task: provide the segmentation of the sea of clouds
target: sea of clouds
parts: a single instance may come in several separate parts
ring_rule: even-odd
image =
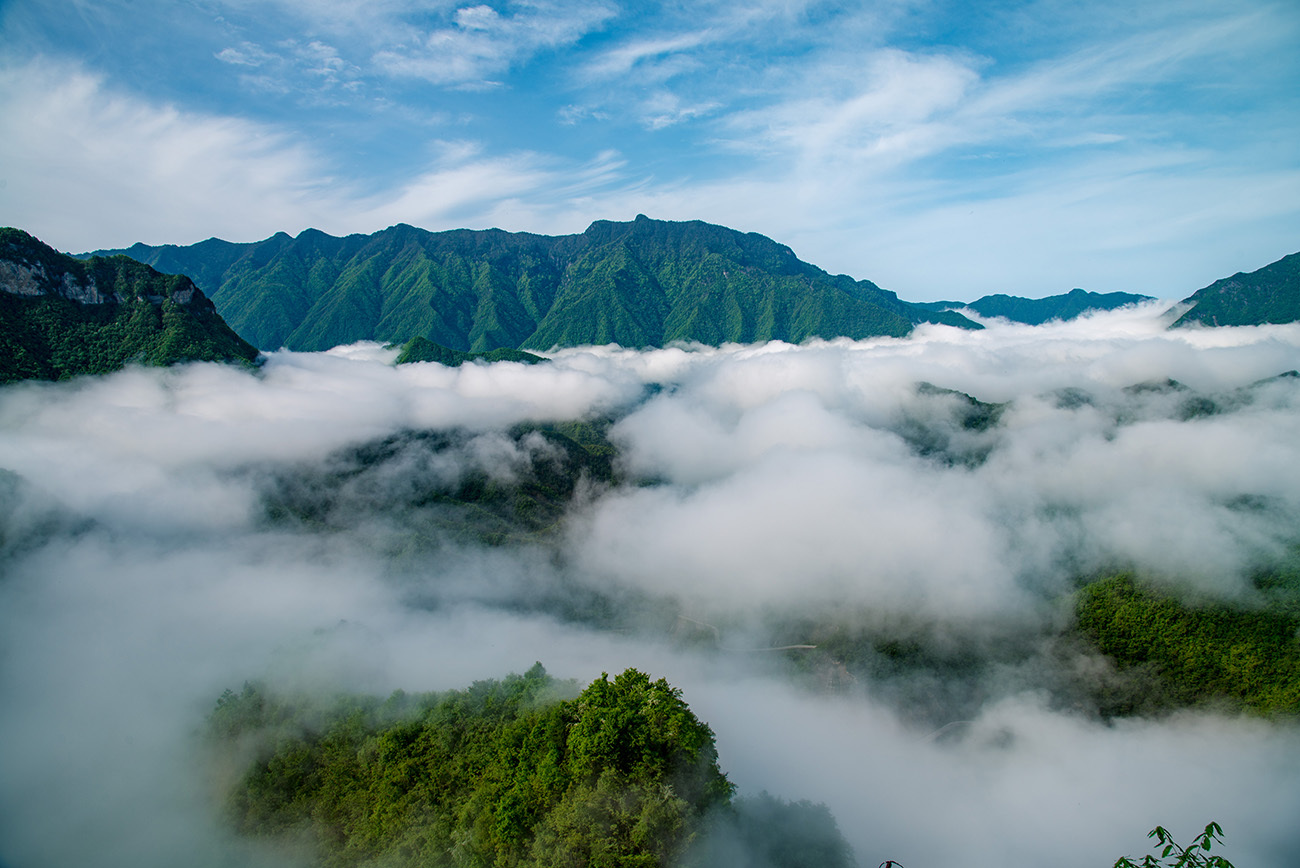
[[[0,388],[0,814],[0,865],[253,865],[259,852],[226,834],[198,745],[205,717],[222,691],[256,678],[279,688],[375,693],[455,688],[542,662],[553,675],[585,681],[632,666],[669,679],[717,734],[722,766],[742,791],[827,803],[864,866],[1098,866],[1147,851],[1146,831],[1160,823],[1186,839],[1212,819],[1224,825],[1237,865],[1282,865],[1300,849],[1300,733],[1293,724],[1207,711],[1106,721],[1057,701],[1032,654],[948,704],[949,685],[856,682],[835,692],[792,674],[767,647],[789,623],[921,624],[928,639],[987,647],[1049,635],[1068,618],[1068,595],[1079,577],[1130,568],[1193,597],[1256,603],[1250,576],[1300,543],[1300,378],[1277,375],[1300,368],[1300,325],[1167,332],[1162,306],[1149,305],[1036,328],[991,321],[980,333],[924,325],[909,339],[633,351],[614,347],[556,351],[545,365],[392,366],[393,352],[367,343],[316,354],[273,352],[256,373],[210,363]],[[622,484],[584,487],[557,534],[495,547],[455,540],[393,553],[410,525],[383,501],[475,471],[506,481],[545,453],[544,444],[507,435],[513,425],[609,418]],[[457,448],[372,474],[348,521],[325,530],[267,519],[268,480],[295,479],[336,462],[340,451],[409,431],[457,431]],[[692,644],[658,618],[576,617],[554,601],[564,595],[669,612],[717,641]]]

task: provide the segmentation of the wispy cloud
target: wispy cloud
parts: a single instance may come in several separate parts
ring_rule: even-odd
[[[364,206],[348,221],[365,225],[384,226],[399,222],[442,226],[467,221],[478,225],[484,213],[513,200],[530,197],[554,184],[556,172],[543,166],[543,162],[536,154],[522,153],[512,156],[484,157],[473,143],[449,143],[441,145],[442,154],[427,171],[403,184],[398,190],[385,194],[368,207]]]
[[[707,44],[720,36],[715,30],[707,29],[699,31],[648,39],[636,39],[604,51],[581,69],[580,74],[584,81],[594,83],[608,82],[610,77],[626,75],[635,67],[646,61],[672,55]]]
[[[399,44],[386,45],[375,52],[372,59],[378,70],[390,75],[419,78],[439,85],[488,86],[499,84],[491,79],[539,52],[571,44],[598,27],[615,13],[607,3],[560,4],[549,2],[532,2],[519,5],[513,14],[503,15],[486,5],[456,8],[449,26],[426,28],[408,25],[405,39]]]
[[[213,55],[217,60],[242,70],[239,75],[246,87],[256,91],[284,94],[296,94],[303,103],[315,104],[327,99],[333,91],[356,92],[363,86],[363,70],[342,57],[338,48],[318,39],[307,40],[283,39],[270,48],[247,41],[223,49]]]
[[[6,222],[23,227],[62,249],[77,251],[132,244],[136,241],[188,243],[216,235],[231,240],[256,240],[282,230],[296,232],[309,226],[339,233],[371,230],[402,221],[445,229],[460,225],[483,226],[489,215],[509,214],[511,203],[530,198],[544,203],[555,189],[586,190],[609,179],[619,164],[604,154],[586,163],[570,163],[524,151],[509,155],[487,154],[473,141],[433,142],[433,154],[418,172],[379,187],[362,185],[360,179],[339,177],[326,155],[288,130],[229,117],[183,111],[173,106],[153,104],[110,89],[100,77],[63,64],[33,64],[0,72],[0,115],[25,118],[22,127],[0,141],[0,165],[24,169],[4,175],[0,198]],[[108,226],[103,217],[109,213],[116,215]]]
[[[945,56],[928,56],[887,49],[867,57],[860,68],[820,70],[841,82],[850,81],[857,85],[851,92],[838,98],[821,95],[802,97],[757,110],[737,112],[724,120],[734,132],[726,141],[741,150],[761,149],[806,161],[853,164],[864,157],[882,161],[915,160],[951,143],[955,132],[947,119],[980,81],[971,61]]]
[[[161,240],[199,239],[220,232],[243,238],[256,237],[300,223],[312,204],[330,198],[324,161],[286,131],[230,117],[189,112],[169,105],[155,105],[112,90],[96,75],[65,65],[34,64],[0,71],[0,115],[25,119],[0,141],[0,163],[9,168],[0,197],[7,219],[66,249],[122,244],[167,233]]]

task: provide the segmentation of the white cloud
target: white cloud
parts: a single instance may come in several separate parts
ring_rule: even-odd
[[[708,44],[718,37],[712,29],[663,37],[631,40],[606,51],[584,66],[580,74],[584,80],[592,84],[608,82],[611,77],[625,75],[644,62],[696,48]]]
[[[841,98],[814,96],[728,117],[727,123],[739,132],[738,147],[744,150],[759,146],[791,154],[796,162],[812,161],[827,168],[842,169],[841,163],[852,164],[864,158],[891,163],[916,160],[952,144],[955,131],[939,118],[957,107],[979,80],[969,62],[953,57],[917,55],[895,50],[886,50],[867,56],[861,68],[842,70],[836,77],[854,82],[854,92]]]
[[[422,170],[384,189],[362,191],[359,180],[340,177],[328,156],[287,129],[152,103],[110,88],[102,79],[76,67],[36,62],[0,71],[0,115],[21,120],[0,143],[0,162],[6,169],[0,199],[7,223],[23,228],[58,248],[74,252],[136,243],[188,243],[215,236],[236,241],[258,240],[280,231],[297,232],[310,226],[334,233],[369,232],[402,221],[436,228],[487,227],[498,221],[516,230],[514,211],[534,209],[543,231],[554,231],[555,204],[610,183],[621,163],[603,152],[591,163],[572,164],[527,152],[504,156],[483,154],[480,144],[464,141],[435,143],[434,154]],[[321,78],[346,79],[349,71],[328,46],[310,44],[292,47],[312,60]],[[575,214],[574,231],[580,231],[590,221]]]
[[[139,240],[190,241],[222,233],[236,239],[251,239],[301,225],[306,214],[331,198],[322,159],[283,130],[233,118],[187,112],[173,106],[151,104],[109,89],[100,78],[75,68],[40,63],[0,71],[0,115],[15,121],[0,145],[0,162],[6,167],[5,186],[0,192],[7,220],[66,250],[123,245]]]
[[[485,5],[458,8],[454,16],[454,26],[427,30],[411,29],[404,44],[386,44],[375,52],[372,59],[377,68],[389,75],[420,78],[436,84],[473,86],[496,85],[491,79],[520,63],[525,63],[539,52],[571,44],[601,25],[615,13],[605,3],[565,4],[536,2],[520,5],[514,14],[504,16]]]
[[[222,62],[238,66],[258,67],[276,58],[258,45],[245,41],[237,47],[228,47],[215,54],[216,58]]]
[[[388,366],[392,353],[370,343],[321,354],[274,353],[259,374],[206,364],[0,389],[0,467],[23,478],[0,480],[0,523],[30,508],[51,517],[26,536],[9,535],[0,590],[0,744],[10,745],[0,786],[0,834],[6,857],[24,864],[228,864],[240,852],[220,825],[192,739],[221,690],[250,679],[331,692],[447,689],[542,662],[557,675],[585,680],[632,665],[669,678],[718,736],[722,764],[743,792],[828,802],[864,864],[1052,865],[1065,847],[1089,865],[1145,852],[1147,830],[1159,822],[1184,840],[1211,819],[1224,824],[1233,861],[1280,865],[1295,848],[1300,753],[1293,724],[1199,712],[1105,725],[1055,706],[1034,673],[1059,667],[1051,655],[985,667],[972,708],[945,719],[945,681],[919,683],[940,718],[920,724],[883,678],[834,696],[792,684],[766,653],[761,614],[862,618],[877,625],[940,619],[945,640],[1037,637],[1074,570],[1121,560],[1227,595],[1252,556],[1295,541],[1300,505],[1300,389],[1290,377],[1253,390],[1250,402],[1232,401],[1234,389],[1300,364],[1300,326],[1166,332],[1154,306],[1037,328],[994,323],[979,334],[929,326],[910,339],[640,352],[608,348],[567,349],[546,365]],[[530,546],[444,547],[386,560],[376,538],[412,541],[401,515],[363,515],[327,533],[266,523],[264,498],[269,482],[332,468],[331,451],[411,429],[469,429],[472,440],[440,456],[504,475],[520,467],[532,448],[500,435],[514,423],[629,410],[614,430],[632,469],[655,482],[590,494],[560,552]],[[537,610],[539,597],[582,589],[617,600],[620,587],[665,603],[662,609],[719,624],[720,647],[702,655],[677,647],[652,617],[601,630]],[[950,398],[916,393],[918,379],[1011,404],[993,431],[963,433]],[[990,447],[987,463],[970,466],[918,456],[901,435],[906,420],[925,424],[963,448]],[[1220,401],[1224,413],[1179,421],[1180,393],[1124,391],[1128,384],[1172,377]],[[396,464],[375,496],[409,483],[408,465]],[[1052,393],[1066,386],[1088,390],[1092,403],[1060,402]],[[1234,508],[1243,494],[1264,508]]]

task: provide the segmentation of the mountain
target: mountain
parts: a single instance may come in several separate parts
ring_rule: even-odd
[[[490,362],[507,361],[534,364],[546,361],[543,357],[523,351],[506,348],[501,348],[485,352],[471,353],[454,350],[432,342],[418,336],[403,344],[398,358],[394,361],[397,365],[421,362],[434,362],[449,367],[457,367],[467,362],[478,361]]]
[[[1072,320],[1087,312],[1111,310],[1152,299],[1148,296],[1119,292],[1101,294],[1076,288],[1069,293],[1037,299],[1018,297],[1001,294],[988,295],[969,303],[945,301],[925,303],[921,306],[933,310],[957,310],[966,307],[984,317],[1001,317],[1016,322],[1032,325],[1039,325],[1052,320]]]
[[[1221,279],[1198,291],[1183,302],[1192,305],[1172,326],[1177,327],[1199,324],[1210,326],[1232,326],[1295,322],[1300,320],[1300,253],[1295,253],[1251,273],[1240,273]]]
[[[137,245],[119,252],[152,266],[189,275],[207,293],[233,328],[258,347],[319,350],[364,339],[403,343],[417,336],[461,352],[615,343],[631,347],[661,346],[676,340],[709,344],[908,334],[917,322],[940,322],[968,328],[979,327],[957,314],[930,310],[901,300],[870,282],[830,274],[798,259],[790,249],[765,237],[697,221],[669,223],[640,216],[630,222],[596,221],[581,235],[547,236],[490,229],[431,232],[400,224],[370,235],[331,236],[316,230],[241,244],[212,239],[187,247]]]
[[[209,300],[188,277],[163,274],[126,256],[96,257],[84,261],[58,252],[21,230],[0,227],[0,383],[32,378],[55,380],[116,370],[133,361],[156,365],[198,360],[252,362],[258,351],[228,327]]]

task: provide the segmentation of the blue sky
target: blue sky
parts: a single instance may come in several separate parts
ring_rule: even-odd
[[[595,219],[701,219],[772,236],[820,267],[875,281],[909,299],[972,298],[995,291],[1036,297],[1081,288],[1181,297],[1223,275],[1254,269],[1300,249],[1300,9],[1294,0],[1106,2],[700,2],[372,0],[193,0],[0,0],[0,224],[21,226],[61,250],[197,241],[214,236],[243,242],[314,226],[334,234],[375,231],[401,221],[431,229],[491,227],[551,234],[579,232]]]

